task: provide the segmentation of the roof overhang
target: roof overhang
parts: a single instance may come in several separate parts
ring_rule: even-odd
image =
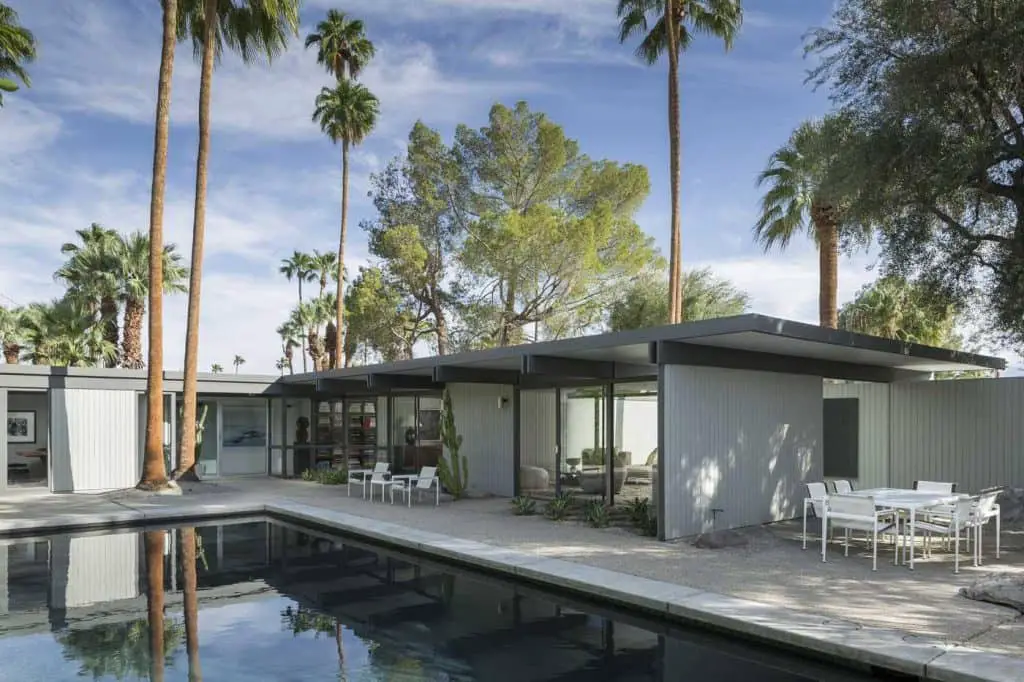
[[[334,385],[371,393],[395,389],[411,390],[437,388],[445,383],[483,383],[517,385],[525,388],[586,382],[626,381],[657,377],[658,365],[706,366],[810,375],[840,379],[886,383],[928,377],[932,372],[972,370],[1004,370],[1004,359],[863,335],[753,314],[739,316],[516,346],[284,377],[284,384],[314,384],[326,393]]]

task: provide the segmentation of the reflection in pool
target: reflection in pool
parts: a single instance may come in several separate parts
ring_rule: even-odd
[[[480,680],[485,682],[557,680],[563,682],[704,680],[719,682],[854,681],[869,678],[716,636],[696,633],[555,596],[537,590],[272,519],[237,519],[214,525],[0,540],[0,680],[200,680],[333,680],[399,682]]]

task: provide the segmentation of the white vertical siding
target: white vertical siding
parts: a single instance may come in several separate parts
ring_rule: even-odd
[[[4,457],[3,468],[0,472],[0,488],[4,487],[7,482],[8,471],[7,466],[10,461],[10,456],[8,452],[6,421],[6,416],[8,413],[7,390],[0,387],[0,415],[4,415],[4,428],[0,428],[0,454]],[[1,584],[4,591],[3,599],[6,599],[6,580]],[[0,558],[6,559],[6,553]],[[6,564],[1,564],[4,568],[6,572]]]
[[[138,442],[139,403],[136,391],[125,390],[55,389],[50,390],[51,406],[50,416],[51,438],[51,489],[55,492],[97,491],[131,487],[137,483],[141,475]]]
[[[723,509],[718,518],[718,527],[739,527],[795,517],[799,513],[805,481],[821,478],[822,408],[822,386],[820,378],[701,367],[666,366],[661,390],[664,403],[662,479],[665,493],[663,526],[666,540],[691,535],[711,528],[713,508]]]
[[[825,382],[824,389],[824,398],[858,398],[858,476],[852,483],[858,488],[886,487],[890,485],[889,475],[890,453],[890,385],[874,383],[838,383]]]
[[[114,535],[75,537],[70,540],[68,571],[64,606],[68,608],[85,606],[124,599],[131,599],[139,596],[139,533],[123,533]]]
[[[513,453],[513,430],[512,387],[499,385],[479,384],[448,384],[456,426],[463,439],[461,454],[466,456],[469,469],[469,487],[474,491],[506,496],[512,496],[514,490]],[[499,399],[503,397],[507,400],[503,405]]]
[[[554,389],[526,390],[520,392],[520,465],[525,466],[533,466],[545,469],[549,475],[549,483],[553,485],[555,480],[556,452],[558,441],[556,430],[556,393]]]
[[[959,490],[970,492],[994,485],[1021,485],[1024,481],[1024,458],[1021,453],[1024,436],[1024,378],[1005,378],[905,383],[892,385],[891,456],[892,485],[909,486],[916,480],[939,480],[957,482]]]

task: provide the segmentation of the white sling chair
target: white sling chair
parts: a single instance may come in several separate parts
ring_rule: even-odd
[[[825,522],[833,528],[840,528],[845,530],[844,545],[844,557],[849,555],[850,531],[864,531],[870,535],[873,561],[872,570],[877,570],[877,557],[878,537],[892,530],[897,522],[895,512],[891,510],[878,510],[872,497],[846,495],[834,495],[827,498],[825,503],[826,509]],[[822,561],[826,562],[827,543],[823,532],[822,543]],[[894,542],[894,564],[898,559],[898,550]]]
[[[439,506],[440,481],[436,473],[437,467],[423,466],[417,476],[399,477],[392,479],[391,490],[391,501],[393,505],[396,490],[405,495],[407,500],[407,506],[411,507],[412,494],[414,490],[420,493],[428,491],[433,487],[435,494],[435,506]]]

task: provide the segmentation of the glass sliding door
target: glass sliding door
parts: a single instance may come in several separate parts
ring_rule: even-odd
[[[392,473],[412,473],[407,471],[406,462],[414,460],[417,440],[417,427],[416,400],[415,396],[395,396],[392,401],[392,420],[391,449],[392,455],[390,459]]]
[[[219,462],[220,474],[224,476],[267,473],[267,403],[262,398],[244,402],[225,401],[220,404],[220,440],[221,454]]]
[[[616,467],[625,467],[624,484],[618,494],[625,500],[647,498],[653,501],[656,476],[658,447],[657,439],[658,425],[658,404],[657,381],[616,384],[614,388],[615,396],[614,412],[615,416],[614,435],[615,441]]]
[[[605,449],[606,424],[605,391],[602,386],[561,390],[561,443],[559,464],[561,487],[566,491],[589,496],[604,496],[606,492],[606,478],[610,473],[606,464]]]

